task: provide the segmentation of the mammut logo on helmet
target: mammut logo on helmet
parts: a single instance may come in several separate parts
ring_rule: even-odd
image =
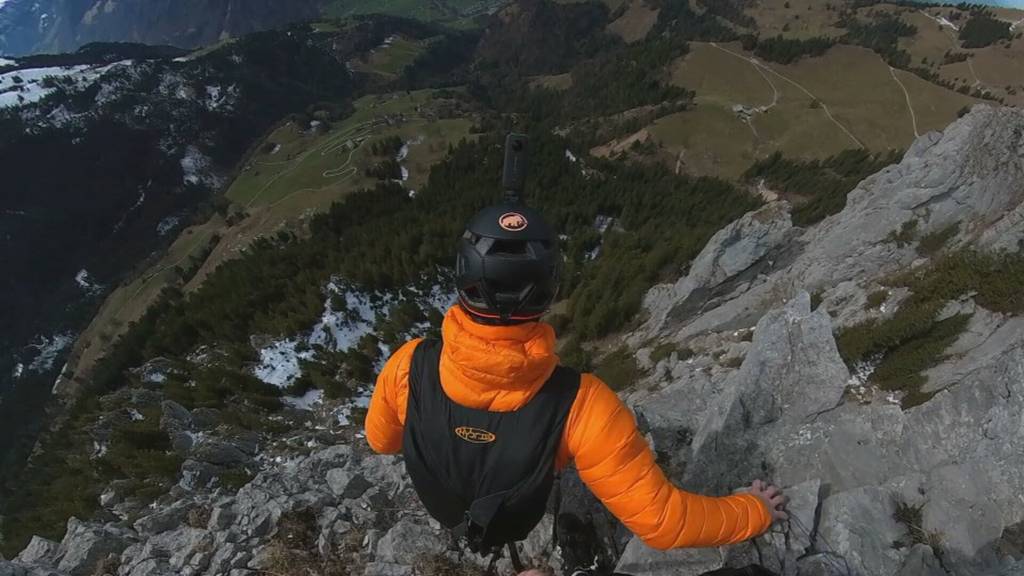
[[[499,224],[503,229],[514,232],[523,230],[528,226],[528,222],[524,216],[519,213],[512,212],[502,215],[499,219]]]
[[[483,430],[471,427],[459,427],[455,429],[455,433],[462,439],[468,442],[478,444],[487,444],[495,441],[496,437],[493,433]]]

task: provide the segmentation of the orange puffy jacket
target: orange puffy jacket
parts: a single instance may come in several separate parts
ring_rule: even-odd
[[[606,384],[592,374],[584,374],[564,431],[556,464],[560,469],[573,459],[583,481],[611,512],[648,545],[658,549],[719,546],[744,541],[765,533],[772,523],[771,514],[761,500],[749,493],[717,498],[688,493],[673,486],[656,463],[651,450],[637,429],[632,413]],[[440,379],[446,396],[466,407],[501,412],[513,411],[526,404],[546,381],[560,360],[555,353],[555,334],[552,327],[542,322],[511,326],[487,326],[473,322],[458,305],[448,312],[442,326],[443,349],[440,364]],[[366,438],[376,453],[400,453],[408,398],[408,379],[412,354],[419,340],[404,345],[390,358],[378,378],[365,423]]]

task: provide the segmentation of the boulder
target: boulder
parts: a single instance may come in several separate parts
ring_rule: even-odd
[[[904,536],[904,529],[894,521],[891,492],[879,487],[864,487],[829,496],[822,504],[815,548],[819,551],[828,553],[832,558],[842,558],[855,574],[883,575],[896,573],[903,562],[903,555],[894,544]]]
[[[71,576],[88,576],[100,560],[112,554],[119,555],[131,542],[123,535],[103,527],[92,526],[73,518],[68,521],[66,533],[60,545],[60,558],[57,568],[61,571],[66,572]]]
[[[424,524],[419,524],[409,518],[402,518],[378,541],[376,552],[376,561],[409,565],[413,565],[419,556],[425,554],[436,554],[445,550],[446,542],[439,531],[435,530]]]
[[[15,557],[15,561],[19,563],[26,564],[55,565],[57,561],[57,557],[59,553],[59,544],[44,538],[38,536],[34,536],[27,547],[19,554]]]
[[[638,538],[633,538],[626,547],[619,561],[615,571],[624,574],[651,576],[667,576],[698,575],[723,567],[723,558],[721,552],[715,548],[681,549],[661,551],[648,547]]]
[[[133,528],[141,534],[149,535],[153,535],[179,528],[184,525],[188,513],[191,508],[190,504],[183,502],[178,502],[170,506],[159,509],[154,513],[143,517],[139,519],[133,524]]]
[[[931,547],[924,544],[917,544],[910,551],[902,566],[896,576],[947,576],[947,572],[943,568],[940,562],[936,557]]]
[[[201,443],[193,452],[192,458],[200,462],[227,467],[233,467],[242,466],[251,462],[251,457],[237,445],[230,443],[217,440],[208,440]]]
[[[220,467],[204,462],[192,459],[189,459],[184,462],[181,468],[181,477],[179,481],[178,486],[187,491],[192,492],[210,487],[216,479],[222,470]]]
[[[337,496],[341,497],[345,492],[348,485],[352,479],[352,474],[346,470],[341,468],[336,468],[328,471],[326,477],[326,481],[331,491]]]
[[[763,475],[768,462],[768,451],[773,445],[798,434],[801,427],[814,422],[821,415],[837,407],[841,400],[849,374],[838,353],[832,333],[829,317],[821,311],[811,312],[809,295],[803,291],[781,309],[770,312],[758,323],[750,350],[740,369],[728,378],[723,386],[725,392],[716,398],[701,426],[695,432],[692,445],[693,458],[687,469],[687,485],[725,494]]]
[[[191,412],[192,421],[196,428],[200,430],[208,430],[217,426],[221,421],[220,411],[212,408],[197,408]]]
[[[232,506],[223,506],[212,509],[208,527],[209,530],[224,530],[235,523],[238,515]]]
[[[643,329],[631,339],[635,345],[657,333],[672,318],[680,318],[698,309],[702,303],[708,299],[714,289],[748,271],[771,252],[787,243],[793,237],[793,228],[787,202],[776,202],[743,216],[714,235],[690,267],[690,273],[674,285],[658,287],[650,292],[645,300],[644,305],[650,313],[650,318]]]
[[[175,432],[191,430],[194,425],[191,414],[187,408],[173,401],[166,400],[161,403],[162,415],[160,424],[162,429],[169,432]]]

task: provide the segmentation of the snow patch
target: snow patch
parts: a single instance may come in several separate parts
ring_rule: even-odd
[[[13,66],[17,65],[16,61],[0,57],[0,67]],[[0,7],[2,7],[4,0],[0,0]]]
[[[183,157],[180,162],[183,173],[184,183],[192,185],[202,185],[212,188],[218,188],[221,183],[220,178],[212,173],[212,161],[206,156],[194,145],[187,146],[187,148]]]
[[[113,230],[116,233],[122,229],[129,215],[140,207],[144,203],[146,196],[145,191],[141,191],[139,197],[135,203],[128,209],[115,226]]]
[[[570,162],[574,163],[578,162],[578,158],[568,149],[566,149],[565,152],[565,156]]]
[[[75,275],[75,281],[84,292],[89,295],[93,295],[97,294],[103,290],[103,286],[96,282],[92,281],[89,272],[83,268]]]
[[[23,373],[25,368],[22,363],[17,363],[14,367],[12,371],[12,379],[16,380],[20,378]]]
[[[595,219],[593,226],[599,233],[602,236],[613,226],[616,220],[612,217],[602,215],[598,215]],[[585,259],[589,261],[595,260],[600,256],[602,248],[602,244],[600,244],[585,254]]]
[[[351,418],[353,409],[368,409],[372,395],[372,391],[363,389],[359,391],[355,397],[345,404],[336,409],[334,414],[340,426],[347,426],[352,424]]]
[[[301,376],[300,360],[312,360],[314,355],[312,350],[307,348],[300,351],[298,340],[283,340],[272,343],[259,351],[260,361],[254,371],[254,375],[263,382],[282,388],[288,387]]]
[[[419,145],[424,141],[424,136],[419,136],[414,140],[406,141],[402,146],[395,156],[395,160],[400,163],[407,159],[409,154],[410,146]],[[404,183],[408,181],[410,173],[406,166],[400,164],[401,174],[401,179],[395,181],[399,183]],[[410,193],[410,197],[414,197],[414,193]]]
[[[38,341],[31,344],[27,347],[36,349],[38,353],[34,360],[28,366],[29,371],[37,373],[42,373],[52,370],[57,357],[65,349],[72,343],[74,339],[71,333],[57,334],[52,337],[39,336]]]
[[[868,381],[881,362],[883,355],[879,354],[857,363],[853,367],[849,381],[847,383],[847,390],[853,398],[860,402],[870,402],[872,395],[871,387]]]
[[[281,144],[275,144],[273,148],[269,154],[271,155],[275,155],[280,151],[282,147]]]
[[[168,216],[159,222],[157,226],[157,234],[160,236],[164,236],[177,227],[181,219],[177,216]]]
[[[866,384],[874,372],[877,368],[881,361],[881,356],[873,357],[855,364],[851,376],[850,384],[862,386]]]
[[[287,405],[296,409],[310,411],[316,406],[322,404],[323,400],[323,390],[311,389],[302,396],[286,396],[281,399]]]
[[[130,408],[128,411],[129,418],[134,422],[137,421],[141,421],[146,420],[144,416],[134,408]]]
[[[324,312],[319,323],[314,327],[309,339],[310,344],[323,346],[337,351],[347,351],[356,345],[363,336],[372,332],[376,315],[369,297],[365,294],[350,288],[345,288],[335,281],[331,281],[327,286],[327,298]],[[333,310],[334,304],[344,302],[343,310]]]
[[[384,293],[366,293],[346,284],[340,279],[334,279],[326,285],[324,311],[320,319],[307,334],[275,341],[259,349],[260,361],[253,374],[262,381],[282,388],[289,386],[302,375],[301,362],[315,359],[315,346],[335,351],[347,351],[356,346],[363,337],[373,332],[378,315],[386,318],[392,305],[405,300],[407,296],[396,296],[403,293],[423,307],[432,307],[443,313],[456,302],[456,295],[448,283],[433,285],[429,289],[410,285],[394,294]],[[425,334],[429,328],[429,323],[413,327],[413,336]],[[380,348],[385,357],[391,352],[382,344]],[[384,358],[380,358],[376,367],[381,370]]]
[[[602,236],[615,222],[615,218],[607,216],[602,215],[598,215],[595,219],[594,227]]]
[[[60,371],[51,388],[51,395],[56,395],[58,392],[62,383],[64,382],[65,376],[67,374],[68,364],[66,361],[60,370]]]
[[[167,375],[154,366],[147,366],[144,369],[140,377],[142,382],[148,384],[163,384],[167,379]]]
[[[108,442],[93,441],[94,450],[91,458],[100,458],[104,456],[107,452],[108,448]]]
[[[218,85],[206,87],[206,96],[203,102],[205,107],[209,110],[214,111],[212,110],[230,109],[237,99],[238,95],[238,89],[236,85],[231,86],[225,90]]]
[[[133,64],[131,60],[126,60],[99,67],[84,65],[61,67],[48,67],[18,70],[0,74],[0,108],[18,107],[37,102],[55,92],[59,86],[65,86],[75,91],[90,85],[114,67]]]

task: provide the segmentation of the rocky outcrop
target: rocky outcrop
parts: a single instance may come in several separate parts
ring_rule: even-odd
[[[972,314],[967,329],[946,352],[946,360],[925,373],[927,391],[938,393],[924,404],[904,411],[890,394],[855,398],[850,392],[865,385],[862,373],[851,373],[838,354],[833,331],[867,320],[891,317],[908,297],[907,289],[880,285],[889,275],[928,264],[915,245],[924,234],[955,229],[947,247],[966,246],[981,250],[1017,250],[1024,231],[1024,112],[981,106],[942,133],[923,136],[899,163],[865,180],[850,194],[846,209],[805,232],[783,232],[785,224],[763,227],[756,216],[775,213],[769,222],[786,222],[773,206],[751,213],[714,237],[683,281],[652,290],[645,304],[651,317],[630,339],[631,343],[666,342],[689,352],[650,361],[652,351],[641,349],[638,355],[652,375],[628,396],[668,472],[688,490],[723,494],[763,477],[789,488],[793,518],[778,534],[770,534],[749,545],[666,556],[632,541],[618,568],[635,574],[696,573],[692,563],[704,569],[758,562],[783,575],[879,575],[1002,574],[1024,555],[1017,541],[1024,514],[1024,433],[1019,424],[1024,408],[1024,333],[1021,318],[986,311],[968,297],[951,303],[939,315]],[[867,293],[884,289],[885,300],[874,307],[867,305]],[[812,311],[811,291],[821,303]]]
[[[656,287],[646,296],[645,305],[651,314],[647,329],[640,334],[656,332],[672,319],[687,313],[693,314],[714,299],[728,299],[732,292],[743,292],[760,274],[773,266],[767,257],[793,237],[793,228],[787,203],[777,202],[744,216],[715,234],[693,263],[689,274],[674,285]]]
[[[959,230],[949,245],[969,244],[984,249],[1016,247],[1020,238],[1024,196],[1023,113],[1020,109],[978,106],[943,132],[925,135],[908,150],[901,162],[866,179],[849,194],[846,208],[788,241],[784,230],[787,219],[775,204],[748,215],[715,235],[695,262],[696,275],[692,273],[674,285],[659,286],[650,292],[644,304],[651,318],[630,340],[636,347],[653,338],[685,340],[701,334],[753,326],[762,315],[801,290],[827,292],[844,282],[869,283],[906,269],[920,261],[915,242],[901,243],[892,239],[905,225],[914,227],[918,237],[957,226]],[[735,262],[734,266],[711,268],[723,273],[745,263],[748,271],[722,282],[720,274],[708,276],[706,265],[696,268],[697,261],[717,261]],[[718,291],[707,290],[707,278],[720,282]],[[748,236],[751,240],[738,243],[737,238]]]

